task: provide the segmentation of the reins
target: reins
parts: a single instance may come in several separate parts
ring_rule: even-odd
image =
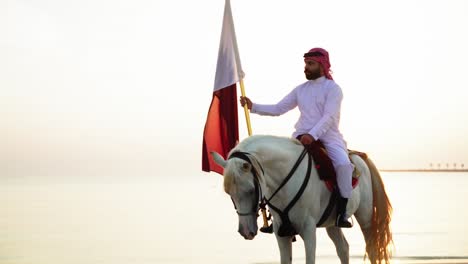
[[[281,237],[289,236],[293,236],[297,234],[297,232],[293,226],[289,218],[289,212],[294,206],[300,198],[304,192],[310,178],[311,169],[312,165],[312,159],[310,155],[308,155],[308,164],[307,169],[304,180],[298,192],[288,205],[282,211],[276,207],[270,202],[273,197],[286,183],[291,177],[294,173],[304,158],[307,152],[305,148],[301,154],[289,174],[283,182],[269,199],[265,199],[267,205],[279,214],[281,219],[281,225],[278,230],[278,235]]]
[[[269,199],[265,199],[267,203],[278,193],[281,188],[285,186],[288,181],[290,180],[297,168],[300,164],[303,159],[307,153],[307,151],[305,148],[299,157],[296,162],[287,176],[276,190],[271,196]]]

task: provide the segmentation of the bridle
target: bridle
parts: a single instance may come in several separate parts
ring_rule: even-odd
[[[292,177],[300,164],[308,152],[306,148],[304,148],[293,167],[283,181],[268,199],[262,195],[261,186],[259,182],[259,173],[253,164],[251,158],[255,160],[262,172],[262,176],[264,175],[264,171],[261,165],[255,157],[251,153],[237,151],[232,153],[231,154],[228,159],[235,158],[239,158],[245,161],[251,165],[251,172],[253,176],[256,198],[251,210],[245,213],[239,212],[233,199],[232,200],[237,213],[240,216],[256,215],[258,218],[258,212],[260,208],[265,209],[267,204],[272,210],[276,211],[281,219],[282,223],[278,229],[278,235],[282,237],[285,236],[291,236],[297,234],[296,230],[293,227],[289,218],[289,211],[293,208],[304,192],[310,177],[312,166],[312,158],[309,154],[306,174],[300,188],[294,197],[284,209],[277,208],[270,202],[279,191]],[[321,226],[329,216],[334,204],[332,201],[336,200],[337,191],[334,191],[331,196],[329,204],[322,215],[316,226]]]
[[[292,177],[301,162],[307,154],[307,150],[304,147],[304,149],[298,158],[296,162],[289,173],[280,185],[272,195],[269,199],[263,197],[261,187],[259,181],[259,174],[257,170],[253,164],[251,158],[255,160],[262,172],[262,175],[264,175],[264,171],[260,163],[255,158],[253,155],[247,152],[236,151],[232,153],[228,158],[228,160],[232,158],[239,158],[245,161],[251,165],[251,173],[252,173],[254,182],[256,199],[257,202],[253,204],[252,208],[248,213],[239,212],[231,196],[231,200],[232,200],[237,213],[239,216],[256,215],[258,216],[258,212],[260,208],[266,208],[266,205],[269,205],[269,207],[276,211],[282,216],[287,216],[288,211],[292,208],[299,199],[304,191],[309,179],[311,170],[311,157],[309,157],[307,170],[306,175],[304,181],[295,197],[293,199],[283,211],[276,207],[272,204],[270,202],[273,198],[278,192]]]
[[[239,216],[243,216],[254,215],[258,216],[258,212],[263,204],[263,197],[261,187],[259,181],[259,173],[253,164],[251,158],[254,159],[260,168],[263,176],[264,171],[260,163],[255,158],[252,154],[245,152],[237,151],[232,153],[228,158],[228,160],[232,158],[239,158],[245,161],[251,165],[251,172],[253,176],[254,185],[255,189],[255,202],[252,206],[251,210],[248,212],[239,212],[235,203],[231,196],[232,201],[236,210],[236,212]]]

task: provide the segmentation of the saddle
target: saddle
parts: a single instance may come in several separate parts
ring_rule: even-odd
[[[322,142],[319,140],[305,147],[314,160],[315,167],[318,173],[320,179],[325,182],[326,185],[330,192],[334,192],[333,191],[337,184],[336,173],[332,161],[329,156]],[[352,179],[352,185],[354,189],[357,186],[360,174],[361,174],[355,166]],[[362,152],[352,150],[348,150],[349,156],[353,155],[357,155],[364,159],[367,159],[367,154]]]
[[[325,182],[326,186],[332,194],[329,203],[322,216],[316,225],[317,227],[321,227],[322,225],[330,215],[335,205],[338,196],[336,174],[333,164],[322,142],[320,141],[316,141],[305,148],[314,162],[319,178]],[[295,201],[289,204],[286,209],[282,211],[274,206],[267,200],[268,206],[279,214],[282,221],[282,223],[279,227],[278,232],[278,236],[283,237],[292,236],[294,242],[297,232],[290,221],[288,213],[289,211],[302,193],[301,192],[295,197]],[[360,173],[356,168],[353,173],[352,184],[354,189],[357,185]],[[348,151],[350,156],[356,154],[366,160],[368,156],[364,153],[356,151]],[[304,182],[303,186],[307,185],[308,179],[311,169],[311,161],[309,158],[309,164],[306,175],[306,179]],[[261,229],[262,232],[268,233],[272,233],[272,225],[264,230]],[[301,158],[297,161],[300,162]]]

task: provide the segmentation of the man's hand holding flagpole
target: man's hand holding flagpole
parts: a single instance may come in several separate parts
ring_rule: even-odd
[[[248,135],[251,136],[252,134],[252,130],[250,120],[249,109],[247,104],[245,104],[243,108],[244,108],[244,110],[246,121],[248,131]],[[246,97],[244,85],[242,78],[240,81],[240,85],[241,93],[242,97]]]

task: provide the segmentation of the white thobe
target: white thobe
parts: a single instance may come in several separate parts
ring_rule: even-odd
[[[334,165],[337,170],[338,182],[343,197],[349,198],[352,190],[351,186],[351,175],[344,177],[345,182],[340,185],[340,175],[341,166],[347,167],[345,174],[348,174],[350,169],[352,174],[352,165],[349,160],[346,143],[339,129],[340,113],[343,96],[341,88],[333,81],[324,77],[321,77],[315,80],[310,80],[298,86],[276,104],[261,104],[253,103],[251,112],[262,115],[276,116],[281,115],[297,107],[301,110],[299,119],[295,125],[295,130],[292,135],[295,139],[298,135],[309,134],[316,140],[321,140],[327,150]]]
[[[295,130],[292,136],[295,138],[299,135],[308,133],[313,136],[315,140],[320,140],[325,144],[334,144],[346,147],[346,144],[342,135],[339,131],[340,111],[343,95],[340,87],[335,82],[324,77],[321,77],[317,79],[308,81],[298,86],[294,89],[280,101],[276,104],[267,105],[253,103],[251,112],[262,115],[279,116],[293,109],[297,106],[300,111],[300,116],[295,126]]]

